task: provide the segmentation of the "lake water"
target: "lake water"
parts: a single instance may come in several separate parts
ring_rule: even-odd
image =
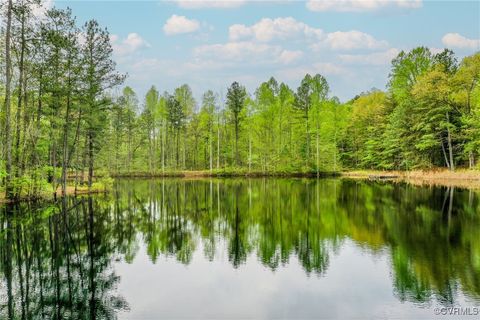
[[[1,261],[0,319],[153,319],[310,318],[321,319],[450,318],[449,313],[468,313],[458,318],[480,318],[480,196],[476,191],[448,188],[426,188],[407,185],[336,179],[258,179],[139,180],[118,180],[111,194],[66,199],[55,204],[23,204],[2,207],[0,238]]]

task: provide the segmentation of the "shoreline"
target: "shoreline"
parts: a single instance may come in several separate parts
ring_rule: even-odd
[[[151,173],[145,172],[137,172],[127,173],[111,174],[111,178],[207,178],[212,177],[216,178],[243,177],[251,178],[260,177],[280,177],[317,178],[317,172],[274,172],[276,171],[269,172],[253,171],[249,172],[243,171],[219,171],[199,170],[185,171],[155,172]],[[342,172],[318,172],[318,178],[338,177],[342,176]]]
[[[439,169],[435,170],[392,171],[368,170],[357,170],[337,172],[318,172],[318,178],[344,178],[348,179],[395,183],[401,182],[417,186],[426,187],[438,186],[451,187],[456,187],[468,189],[480,190],[480,170],[474,170],[460,169],[454,172],[444,169]],[[313,172],[266,172],[254,171],[250,172],[240,171],[213,171],[206,170],[202,171],[181,171],[157,172],[152,173],[144,172],[138,172],[115,174],[110,175],[114,178],[148,179],[163,178],[195,179],[210,178],[259,178],[263,177],[282,178],[317,178],[317,173]],[[75,186],[68,186],[66,192],[67,196],[85,195],[94,194],[105,193],[109,191],[108,189],[97,189],[89,190],[83,187],[75,189]],[[41,194],[35,199],[54,199],[54,192]],[[11,202],[6,199],[4,193],[0,193],[0,204],[5,204]],[[24,197],[16,201],[18,202],[34,200],[33,198]],[[56,197],[61,197],[61,190],[59,187],[56,192]]]
[[[413,185],[426,187],[433,186],[456,187],[470,189],[480,189],[480,170],[460,169],[452,172],[447,169],[433,169],[429,170],[395,171],[369,170],[359,170],[332,172],[320,172],[318,176],[321,178],[340,178],[364,180],[384,182],[404,182]],[[112,174],[112,177],[117,178],[145,179],[164,178],[198,179],[205,178],[258,178],[265,177],[288,178],[317,178],[316,172],[268,172],[254,171],[250,172],[240,171],[218,171],[200,170],[198,171],[175,171],[150,173],[146,172],[137,172],[117,174]]]
[[[452,187],[456,187],[468,189],[480,189],[480,170],[475,170],[460,169],[453,172],[448,170],[423,170],[401,171],[389,171],[363,170],[343,172],[341,176],[345,178],[375,181],[404,182],[412,185],[426,187],[437,186]]]
[[[395,182],[403,182],[418,186],[434,186],[457,187],[471,189],[480,189],[480,170],[460,169],[453,172],[446,169],[433,169],[429,170],[395,171],[367,170],[359,170],[332,172],[319,172],[319,178],[343,178],[374,181]],[[263,177],[308,178],[317,178],[316,172],[264,172],[254,171],[250,172],[240,171],[205,171],[177,171],[149,173],[147,172],[138,172],[115,174],[111,176],[115,178],[137,178],[141,179],[156,178],[179,178],[186,179],[207,178],[211,177],[220,178],[236,177],[257,178]]]
[[[13,203],[18,203],[28,201],[35,201],[39,200],[50,201],[56,199],[54,197],[61,198],[62,196],[61,188],[57,188],[56,192],[44,192],[35,197],[22,197],[18,199],[14,200],[10,200],[6,199],[4,192],[0,193],[0,205],[4,204]],[[97,189],[89,190],[85,188],[77,188],[76,191],[74,186],[67,186],[66,191],[66,196],[81,196],[97,194],[103,193],[107,193],[110,191],[107,189],[101,190]]]

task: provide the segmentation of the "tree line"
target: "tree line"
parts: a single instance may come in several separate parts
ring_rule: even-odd
[[[446,49],[436,55],[423,46],[407,52],[401,52],[392,62],[387,89],[383,91],[376,89],[363,93],[344,103],[330,93],[328,82],[322,75],[306,75],[295,90],[273,78],[263,83],[250,96],[242,85],[236,82],[231,84],[225,97],[210,90],[204,93],[200,102],[196,102],[189,86],[185,84],[170,92],[161,93],[152,85],[142,104],[130,86],[125,88],[114,104],[113,121],[109,132],[115,144],[110,144],[103,152],[103,166],[115,173],[147,172],[152,173],[173,170],[201,170],[243,172],[316,172],[355,169],[407,170],[441,167],[453,170],[457,167],[475,168],[480,151],[480,53],[466,57],[459,63],[452,51]]]
[[[373,89],[344,103],[331,94],[327,79],[319,74],[305,76],[296,89],[271,77],[250,94],[239,82],[232,83],[225,94],[207,90],[197,102],[190,87],[185,83],[171,92],[161,92],[153,85],[142,100],[128,85],[117,95],[113,89],[124,82],[125,76],[116,71],[109,32],[93,19],[79,27],[70,9],[47,9],[43,15],[36,14],[41,3],[35,0],[8,0],[3,7],[5,27],[1,33],[4,46],[2,61],[4,68],[1,90],[4,100],[1,116],[1,184],[10,199],[24,194],[34,195],[45,189],[67,191],[67,180],[93,188],[95,176],[169,173],[182,170],[208,170],[213,173],[280,172],[318,173],[352,169],[368,169],[409,170],[417,168],[445,167],[455,171],[456,166],[475,168],[480,151],[480,98],[478,81],[480,74],[480,53],[459,60],[449,49],[436,54],[423,46],[400,54],[393,60],[386,91]]]

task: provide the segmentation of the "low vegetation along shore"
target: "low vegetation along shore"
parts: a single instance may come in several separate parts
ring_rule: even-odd
[[[137,178],[142,179],[163,178],[197,179],[214,177],[218,178],[237,177],[245,177],[249,178],[262,177],[322,178],[342,178],[396,183],[401,182],[419,186],[438,186],[455,187],[473,189],[480,189],[480,170],[473,170],[461,169],[453,172],[449,170],[437,169],[434,170],[392,171],[370,170],[361,170],[337,172],[290,172],[273,171],[269,172],[237,170],[213,170],[181,171],[149,172],[135,172],[114,174],[112,178]],[[113,185],[113,179],[103,177],[99,181],[94,183],[90,189],[86,186],[76,185],[68,185],[65,194],[70,196],[103,193],[110,191]],[[54,194],[48,187],[34,197],[27,194],[17,200],[30,200],[35,198],[52,199],[56,196],[62,196],[62,190],[59,186]],[[6,203],[5,194],[3,190],[0,194],[0,203]]]

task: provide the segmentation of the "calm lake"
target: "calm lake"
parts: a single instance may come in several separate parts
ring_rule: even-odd
[[[0,246],[1,254],[0,319],[75,319],[248,318],[368,318],[451,318],[445,313],[462,311],[478,319],[480,304],[480,194],[476,191],[448,188],[427,188],[408,185],[337,179],[257,179],[140,180],[117,180],[114,191],[106,195],[70,198],[55,204],[26,204],[3,206],[1,215]]]

